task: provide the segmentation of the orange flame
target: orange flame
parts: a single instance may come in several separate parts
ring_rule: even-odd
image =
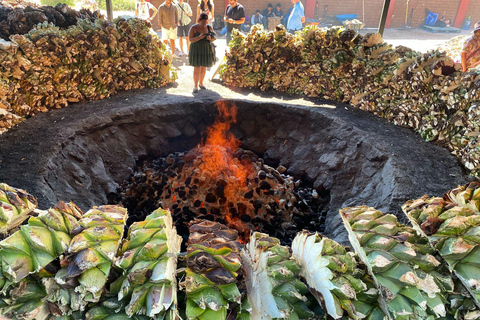
[[[234,157],[234,154],[240,145],[240,141],[235,138],[233,134],[229,132],[233,123],[236,123],[237,109],[233,103],[229,103],[225,101],[220,101],[215,104],[219,113],[213,125],[207,131],[207,136],[203,146],[198,146],[197,150],[200,150],[203,164],[202,173],[212,179],[221,179],[225,180],[224,195],[227,200],[225,203],[223,210],[225,218],[229,226],[234,228],[243,233],[248,232],[240,219],[230,215],[227,205],[229,203],[246,202],[240,199],[248,191],[247,180],[249,177],[253,178],[253,165],[242,163],[239,159]],[[253,216],[253,208],[246,212]]]

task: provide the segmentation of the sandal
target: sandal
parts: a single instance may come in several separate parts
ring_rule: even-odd
[[[206,90],[207,88],[205,86],[201,85],[198,87],[202,90]]]
[[[195,87],[193,90],[193,93],[197,93],[198,91],[197,87],[196,89]]]

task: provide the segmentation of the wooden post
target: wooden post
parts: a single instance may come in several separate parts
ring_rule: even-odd
[[[455,20],[453,26],[456,28],[462,28],[465,18],[470,0],[461,0],[459,6]]]
[[[113,13],[112,0],[106,0],[106,4],[107,18],[109,21],[113,21]]]
[[[384,3],[381,17],[379,25],[378,32],[379,33],[383,36],[383,34],[388,13],[390,5],[390,0],[384,0]]]

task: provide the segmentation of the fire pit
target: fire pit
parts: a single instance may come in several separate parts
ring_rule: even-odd
[[[313,229],[320,230],[337,241],[346,242],[346,234],[337,213],[341,207],[366,204],[387,212],[399,213],[401,203],[424,194],[438,194],[449,188],[465,182],[461,168],[447,151],[423,141],[413,133],[341,104],[319,105],[316,109],[295,105],[263,103],[251,101],[226,101],[227,105],[234,104],[238,110],[237,119],[230,130],[239,141],[242,149],[235,159],[241,162],[242,158],[253,164],[260,161],[257,173],[274,176],[284,174],[292,177],[290,182],[301,184],[309,190],[310,198],[315,194],[323,200],[317,211]],[[155,159],[166,162],[177,156],[175,163],[184,163],[190,151],[202,140],[202,134],[212,125],[217,114],[216,101],[209,99],[193,101],[187,97],[153,95],[142,93],[125,93],[107,101],[99,101],[36,116],[12,131],[0,137],[0,181],[25,189],[38,197],[41,207],[51,206],[59,200],[72,200],[84,209],[94,205],[104,204],[121,198],[120,187],[142,164]],[[256,218],[241,213],[241,208],[235,206],[232,217],[249,223]],[[202,214],[201,206],[218,202],[223,198],[211,192],[210,198],[200,202],[198,211]],[[258,179],[258,195],[268,193],[268,187]],[[172,211],[176,211],[171,194]],[[285,214],[279,224],[288,220]],[[291,224],[296,226],[293,213]],[[301,229],[306,224],[297,223]],[[269,225],[276,225],[273,219]],[[210,214],[206,208],[204,215]]]

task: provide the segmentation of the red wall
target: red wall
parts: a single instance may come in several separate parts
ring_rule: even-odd
[[[378,27],[384,0],[301,0],[306,9],[310,7],[306,2],[309,1],[319,1],[319,6],[320,16],[323,16],[323,7],[328,4],[328,15],[333,16],[341,14],[357,14],[359,19],[365,22],[367,27],[373,28]],[[459,8],[460,0],[409,0],[408,9],[407,23],[414,27],[419,27],[424,21],[426,16],[425,11],[427,9],[438,14],[454,21]],[[258,9],[262,11],[266,8],[268,3],[272,3],[274,7],[278,3],[282,3],[282,9],[285,13],[289,8],[293,6],[290,0],[238,0],[244,7],[247,15],[250,16]],[[396,0],[390,22],[390,28],[399,28],[405,25],[406,6],[407,0]],[[475,22],[480,21],[480,0],[470,0],[465,18],[471,15],[472,19],[472,29]],[[225,8],[225,0],[215,0],[215,16],[219,15],[223,16]],[[198,0],[184,0],[189,3],[193,10],[195,16]],[[307,17],[315,14],[311,12],[306,12]],[[163,2],[163,0],[151,0],[152,3],[158,1]],[[366,14],[363,18],[363,10]]]

